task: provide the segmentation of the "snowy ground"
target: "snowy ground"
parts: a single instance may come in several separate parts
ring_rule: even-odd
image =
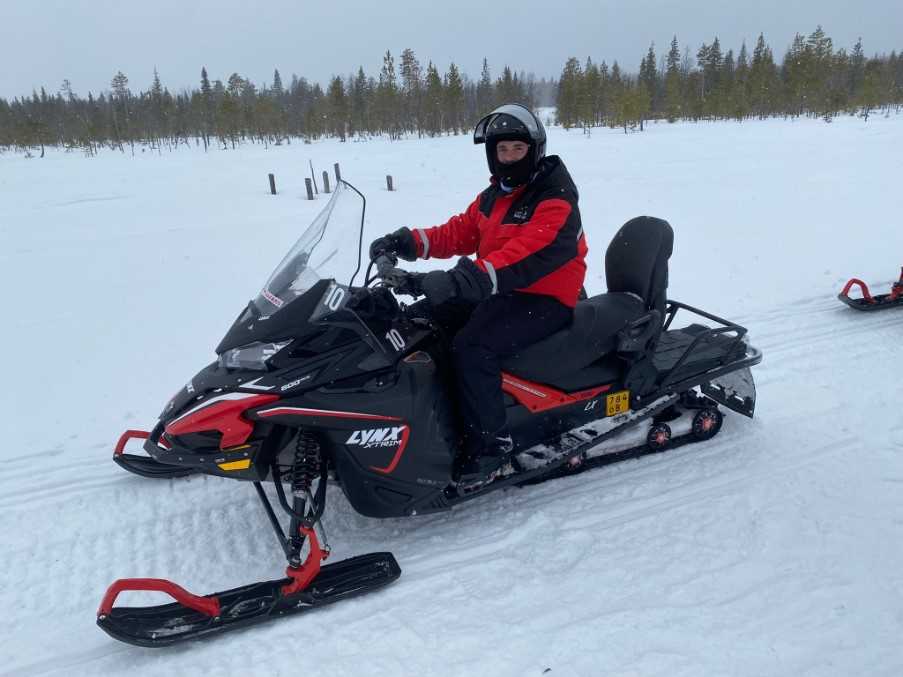
[[[404,572],[399,583],[371,596],[203,643],[154,652],[117,643],[94,626],[94,612],[107,585],[118,577],[159,575],[206,593],[280,575],[284,563],[251,487],[213,477],[155,482],[128,475],[110,461],[112,445],[123,428],[150,427],[169,396],[208,361],[228,325],[324,203],[302,200],[309,159],[319,172],[335,163],[368,197],[367,239],[402,225],[432,225],[464,207],[485,184],[484,152],[467,138],[245,148],[228,152],[83,156],[50,151],[44,160],[0,155],[0,284],[7,294],[0,348],[4,364],[0,545],[1,675],[438,675],[887,676],[903,674],[903,382],[903,310],[859,315],[833,298],[846,278],[855,274],[885,291],[903,263],[899,176],[903,175],[903,116],[858,120],[652,125],[643,134],[550,130],[549,152],[561,153],[581,190],[581,209],[591,248],[590,293],[604,290],[602,256],[616,227],[637,213],[666,217],[677,231],[669,296],[743,323],[766,358],[755,370],[760,404],[754,422],[732,414],[714,441],[535,487],[487,497],[448,514],[383,522],[360,517],[333,491],[325,522],[337,558],[375,550],[394,551]],[[266,172],[275,172],[280,195],[268,195]],[[385,191],[384,174],[393,174],[398,192]]]

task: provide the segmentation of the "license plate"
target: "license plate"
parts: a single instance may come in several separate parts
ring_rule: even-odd
[[[606,416],[612,416],[629,411],[630,394],[629,390],[624,390],[606,395]]]

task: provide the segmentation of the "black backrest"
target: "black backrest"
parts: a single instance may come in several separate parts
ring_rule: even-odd
[[[625,223],[615,235],[607,250],[605,258],[606,277],[609,292],[631,292],[638,295],[644,300],[647,310],[655,309],[664,313],[668,280],[668,261],[673,249],[673,230],[667,221],[653,217],[641,216],[632,219]]]

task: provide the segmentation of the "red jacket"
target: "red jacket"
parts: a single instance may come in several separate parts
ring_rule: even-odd
[[[453,217],[444,224],[430,228],[414,230],[419,256],[423,258],[444,258],[477,254],[477,265],[488,274],[493,283],[493,293],[516,291],[552,296],[569,307],[575,307],[585,276],[587,247],[580,220],[577,190],[563,163],[556,155],[543,158],[538,173],[531,182],[507,194],[495,182],[478,196],[462,214]]]

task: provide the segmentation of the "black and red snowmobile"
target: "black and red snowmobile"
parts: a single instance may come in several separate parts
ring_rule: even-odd
[[[369,517],[387,518],[443,511],[497,489],[525,485],[713,437],[723,427],[722,407],[753,417],[756,390],[749,368],[761,361],[761,353],[747,343],[746,328],[666,298],[667,270],[674,235],[665,221],[640,216],[619,229],[604,259],[609,292],[579,301],[572,324],[504,363],[503,386],[516,455],[492,481],[462,485],[453,480],[459,433],[447,338],[439,326],[395,297],[416,287],[418,273],[403,272],[386,255],[371,263],[363,286],[355,286],[363,234],[363,195],[342,181],[328,205],[275,270],[257,297],[242,311],[216,349],[217,360],[199,372],[168,403],[153,430],[124,432],[113,459],[126,470],[148,477],[171,478],[199,472],[252,483],[289,562],[285,577],[200,597],[165,579],[121,579],[109,587],[96,616],[99,626],[116,639],[143,646],[167,645],[296,613],[380,588],[400,577],[400,568],[391,553],[368,554],[325,565],[328,549],[318,525],[325,509],[326,482],[337,482],[353,509]],[[116,597],[125,590],[154,590],[171,594],[175,602],[151,607],[115,607]],[[284,529],[264,485],[270,482],[289,521]],[[130,438],[143,438],[146,455],[124,452]],[[678,316],[706,321],[677,327]]]
[[[891,291],[885,294],[872,295],[866,283],[857,278],[853,278],[848,281],[838,296],[838,298],[849,306],[857,310],[868,311],[887,309],[892,307],[903,306],[903,268],[901,268],[900,278],[892,284]],[[853,286],[859,286],[862,296],[854,298],[848,295]]]

